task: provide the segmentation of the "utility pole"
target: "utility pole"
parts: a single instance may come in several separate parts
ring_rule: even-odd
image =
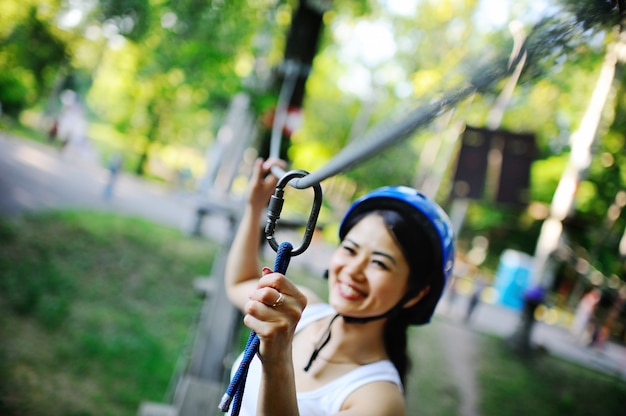
[[[286,43],[283,63],[277,70],[276,77],[272,87],[278,97],[278,102],[274,110],[272,126],[263,132],[259,149],[260,156],[267,157],[275,153],[283,160],[288,160],[288,150],[290,137],[301,116],[306,89],[306,85],[318,47],[319,41],[323,27],[323,15],[330,7],[331,1],[313,0],[301,0],[298,7],[293,13],[292,20]],[[280,149],[271,149],[272,142],[280,145]],[[273,140],[273,136],[279,134],[281,141]]]

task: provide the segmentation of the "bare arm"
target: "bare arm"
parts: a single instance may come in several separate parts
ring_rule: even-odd
[[[236,307],[243,311],[250,294],[256,288],[261,272],[258,257],[260,240],[261,220],[270,197],[274,192],[278,179],[271,174],[267,175],[273,165],[285,166],[280,161],[270,160],[264,162],[260,159],[255,162],[246,200],[246,206],[236,234],[228,254],[225,272],[225,281],[227,294]]]

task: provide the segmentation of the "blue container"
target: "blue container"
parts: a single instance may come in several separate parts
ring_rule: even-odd
[[[503,305],[520,311],[524,305],[524,294],[531,284],[532,256],[525,253],[509,249],[504,251],[501,256],[499,265],[495,277],[493,286],[497,291],[499,295],[498,302]]]

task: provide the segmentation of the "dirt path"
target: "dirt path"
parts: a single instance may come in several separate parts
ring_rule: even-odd
[[[479,395],[476,378],[477,340],[477,335],[470,328],[465,326],[462,322],[458,322],[452,319],[443,320],[439,326],[441,339],[448,366],[448,372],[454,379],[454,383],[460,394],[460,401],[459,416],[478,416],[477,408]]]

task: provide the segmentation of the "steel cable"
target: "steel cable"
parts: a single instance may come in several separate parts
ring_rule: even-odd
[[[440,98],[432,100],[416,107],[397,119],[387,120],[367,131],[361,139],[352,141],[320,168],[304,177],[292,179],[288,185],[298,189],[308,188],[365,161],[402,140],[408,138],[411,134],[466,98],[475,93],[488,91],[500,80],[512,74],[521,59],[527,59],[528,64],[545,56],[554,49],[561,48],[571,40],[578,27],[567,17],[562,19],[547,17],[538,23],[520,47],[512,53],[498,55],[490,61],[474,70],[468,82],[443,92]],[[271,157],[279,158],[281,133],[283,125],[272,136]],[[284,101],[288,102],[290,98],[289,90],[290,86],[286,85],[283,89],[277,108],[286,109]],[[271,173],[280,178],[285,174],[285,170],[274,166]],[[281,119],[287,119],[285,114]],[[274,128],[280,127],[275,123]]]

